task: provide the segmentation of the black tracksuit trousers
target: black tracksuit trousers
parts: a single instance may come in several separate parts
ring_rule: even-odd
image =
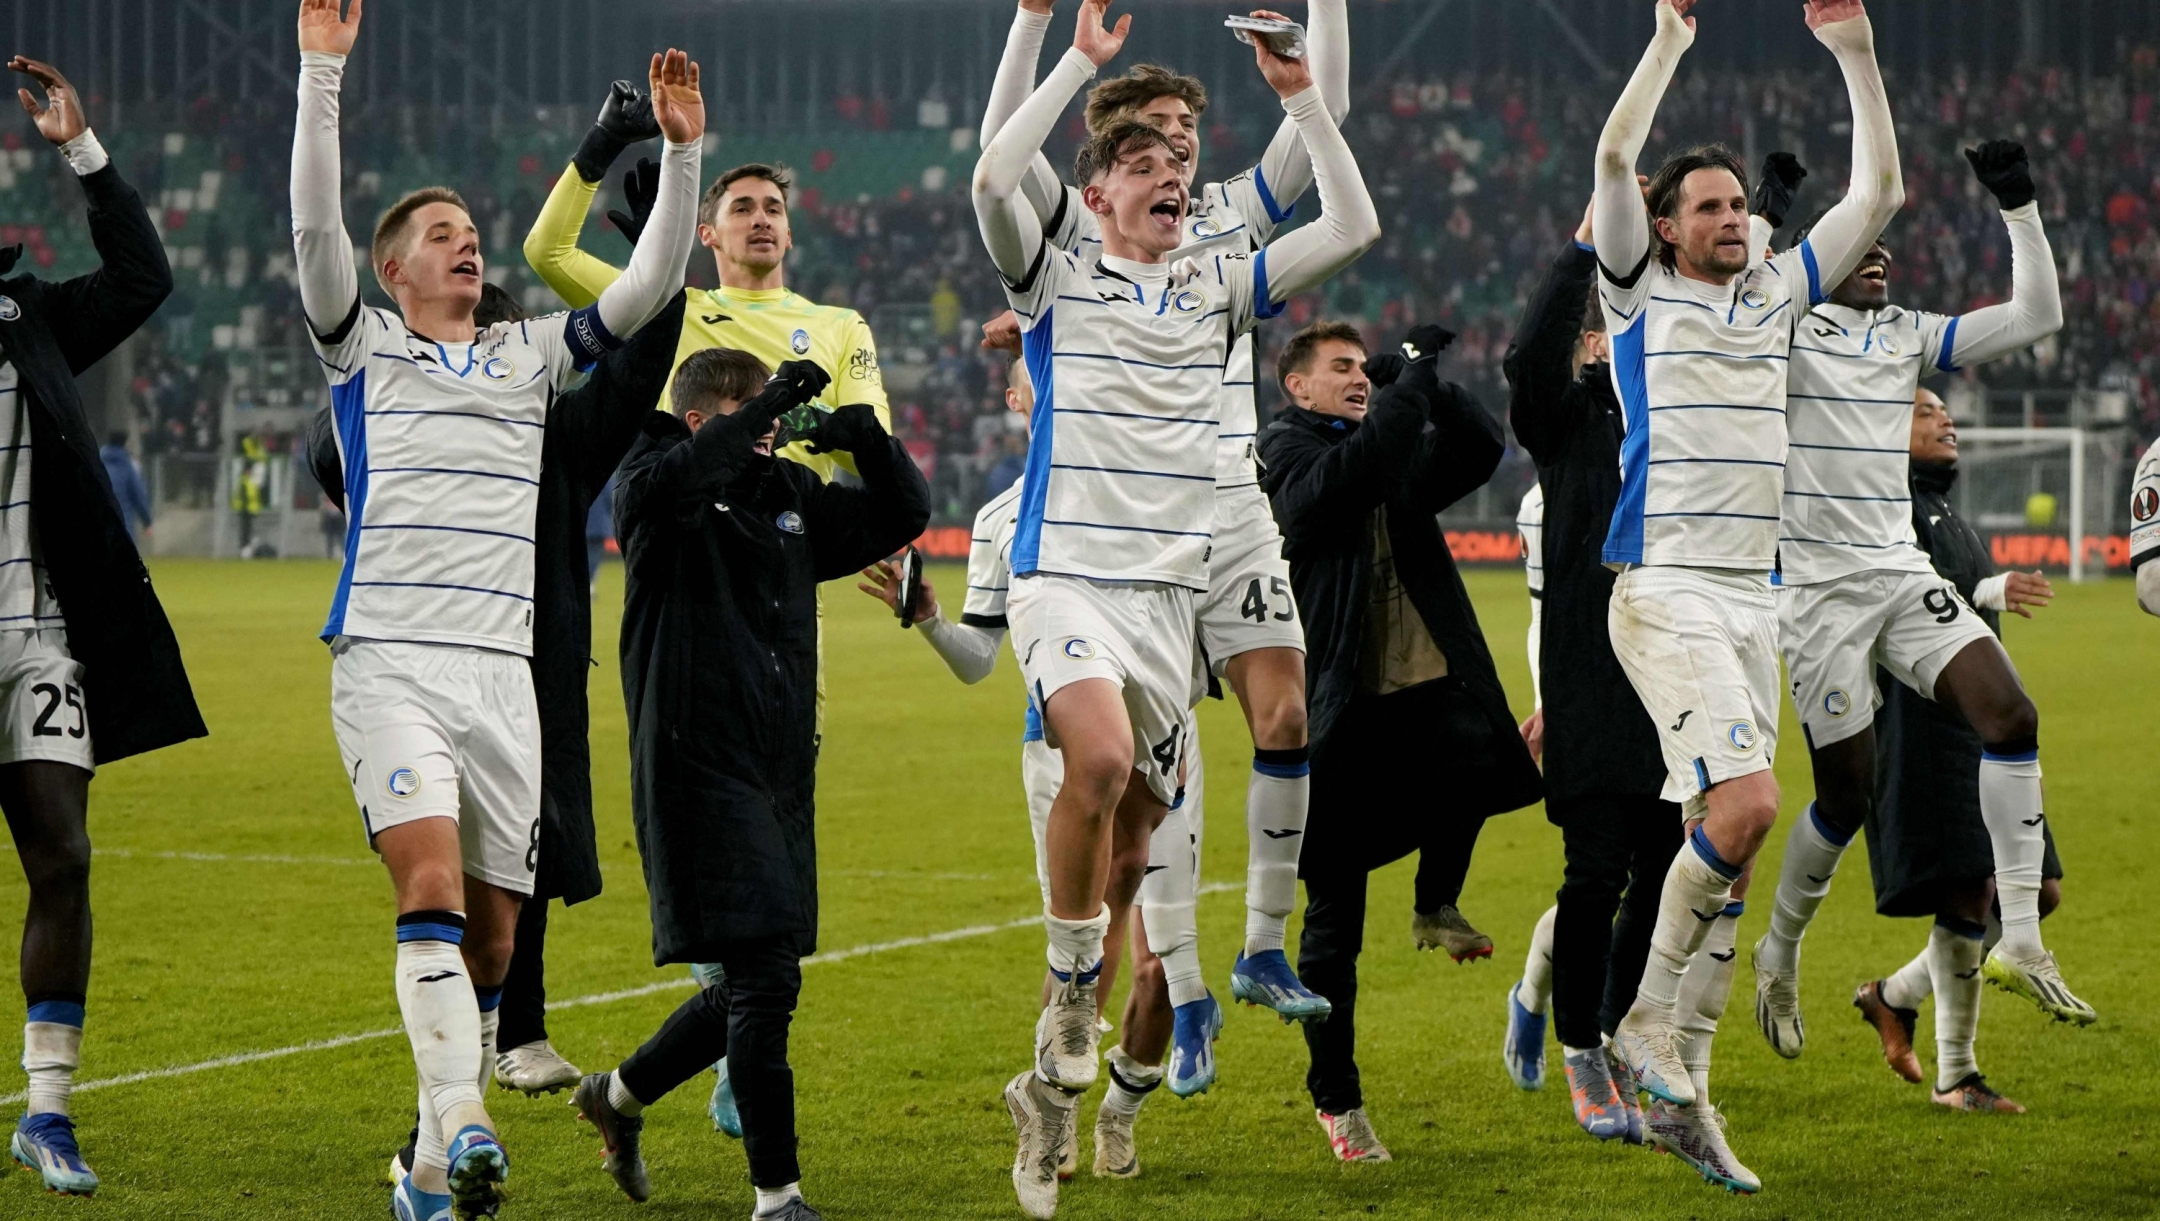
[[[505,980],[499,1011],[498,1048],[500,1052],[547,1039],[544,963],[549,901],[535,897],[524,901],[517,921],[513,954]]]
[[[1305,878],[1307,904],[1299,944],[1297,971],[1305,985],[1331,1002],[1332,1012],[1325,1021],[1301,1024],[1310,1059],[1306,1085],[1317,1109],[1335,1116],[1362,1105],[1360,1074],[1354,1058],[1357,985],[1357,959],[1362,949],[1369,873],[1351,867]]]
[[[1562,829],[1565,860],[1564,881],[1558,892],[1552,944],[1552,1005],[1556,1035],[1565,1047],[1584,1049],[1599,1046],[1601,1033],[1610,1033],[1632,1004],[1645,967],[1667,870],[1685,839],[1679,806],[1649,797],[1612,794],[1588,794],[1550,802],[1551,819]]]
[[[799,1181],[792,1070],[787,1057],[789,1029],[801,988],[800,958],[793,939],[765,938],[726,944],[716,958],[725,978],[682,1003],[656,1034],[618,1067],[623,1083],[640,1102],[651,1105],[725,1056],[744,1132],[744,1144],[753,1185],[771,1191]]]

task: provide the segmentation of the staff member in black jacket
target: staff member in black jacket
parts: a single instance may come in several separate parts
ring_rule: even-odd
[[[1655,729],[1612,650],[1606,616],[1615,577],[1600,554],[1620,489],[1619,454],[1624,418],[1611,378],[1602,311],[1587,305],[1596,267],[1587,212],[1575,238],[1557,255],[1534,295],[1504,361],[1514,435],[1535,461],[1545,500],[1543,543],[1544,591],[1539,648],[1544,704],[1543,758],[1548,819],[1562,830],[1566,865],[1551,928],[1549,984],[1552,1008],[1578,1124],[1596,1138],[1641,1140],[1639,1113],[1630,1116],[1634,1090],[1617,1088],[1601,1039],[1630,1007],[1647,957],[1665,874],[1684,837],[1679,807],[1659,798],[1666,772]],[[1504,1052],[1511,1077],[1525,1089],[1543,1082],[1542,981],[1528,978],[1510,991]],[[1738,901],[1712,932],[1729,975]]]
[[[73,379],[113,350],[149,318],[173,287],[162,243],[136,192],[123,181],[89,127],[74,88],[51,66],[17,56],[7,65],[38,83],[44,106],[26,89],[19,96],[41,135],[60,150],[83,187],[100,269],[60,283],[7,274],[21,254],[20,245],[0,253],[0,444],[13,451],[0,489],[0,801],[31,892],[23,931],[22,982],[28,1009],[23,1060],[28,1075],[27,1108],[12,1137],[13,1155],[58,1193],[89,1195],[99,1183],[80,1154],[67,1108],[82,1037],[91,951],[87,793],[94,766],[205,735],[175,638],[120,513]]]
[[[830,378],[809,361],[787,362],[767,384],[763,364],[742,351],[708,348],[682,362],[673,382],[673,415],[654,415],[618,475],[616,515],[628,582],[620,651],[632,753],[633,814],[650,897],[656,963],[718,963],[725,977],[684,1003],[650,1040],[613,1072],[585,1077],[573,1095],[574,1106],[601,1131],[608,1170],[635,1201],[651,1193],[638,1148],[642,1109],[726,1055],[761,1220],[817,1221],[800,1195],[787,1031],[800,991],[800,960],[815,948],[818,910],[813,807],[816,759],[817,583],[856,572],[915,539],[929,518],[929,489],[904,450],[864,404],[823,415],[807,438],[815,451],[851,453],[863,486],[828,485],[806,467],[772,457],[776,419],[817,396]]]
[[[1930,940],[1954,937],[1983,942],[1991,930],[1994,863],[1992,843],[1980,813],[1977,776],[1982,741],[1959,717],[1878,669],[1877,679],[1884,701],[1876,719],[1876,800],[1864,823],[1878,911],[1882,916],[1933,916]],[[1910,480],[1915,538],[1936,569],[1999,637],[2001,610],[2026,616],[2052,599],[2052,588],[2040,572],[1997,574],[1985,541],[1950,503],[1958,453],[1955,423],[1939,396],[1922,388],[1914,404]],[[1912,1044],[1919,1003],[1935,995],[1936,1046],[1942,1072],[1953,1084],[1933,1092],[1933,1101],[1962,1111],[2021,1113],[2026,1108],[1995,1091],[1978,1071],[1974,1052],[1982,977],[2004,982],[1984,964],[1980,976],[1931,978],[1931,954],[1925,950],[1902,970],[1860,986],[1853,1003],[1881,1036],[1886,1060],[1901,1077],[1916,1083],[1924,1080]],[[2059,904],[2062,867],[2049,832],[2043,857],[2040,911],[2044,918]]]
[[[544,959],[550,898],[575,906],[602,891],[592,812],[587,675],[591,665],[591,600],[583,531],[586,514],[654,410],[672,372],[685,301],[678,296],[648,324],[597,363],[584,383],[550,403],[544,429],[540,483],[535,515],[533,652],[530,659],[541,729],[542,784],[538,860],[532,900],[522,905],[499,1008],[498,1051],[492,1070],[499,1085],[533,1094],[570,1088],[582,1074],[551,1047],[545,1025]],[[329,500],[343,509],[343,468],[328,406],[311,418],[306,440],[311,472]],[[513,297],[497,286],[487,285],[473,317],[480,328],[524,317]],[[400,1153],[400,1167],[410,1168],[410,1145]]]
[[[1266,489],[1283,532],[1295,595],[1306,623],[1309,724],[1312,744],[1311,817],[1299,871],[1309,895],[1297,966],[1304,982],[1334,1005],[1329,1020],[1303,1027],[1312,1060],[1306,1083],[1336,1152],[1343,1160],[1388,1160],[1365,1112],[1354,1055],[1356,960],[1362,946],[1368,872],[1416,850],[1449,854],[1460,877],[1485,817],[1534,803],[1541,796],[1537,769],[1521,739],[1435,514],[1487,481],[1503,453],[1502,431],[1468,392],[1437,380],[1435,358],[1452,336],[1434,326],[1415,329],[1403,352],[1370,359],[1355,327],[1322,322],[1293,336],[1278,362],[1278,377],[1293,403],[1258,438]]]

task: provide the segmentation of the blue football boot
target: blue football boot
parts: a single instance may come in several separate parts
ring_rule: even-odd
[[[90,1196],[98,1188],[99,1180],[84,1161],[76,1140],[72,1122],[67,1115],[55,1111],[22,1116],[11,1142],[11,1154],[20,1164],[39,1173],[48,1191],[67,1195]]]
[[[719,1076],[709,1102],[708,1111],[715,1129],[729,1137],[740,1140],[743,1136],[743,1130],[734,1092],[727,1071],[727,1062],[724,1057],[714,1065]]]
[[[1324,1021],[1332,1011],[1331,1002],[1308,989],[1297,977],[1282,950],[1276,949],[1249,955],[1239,954],[1231,975],[1231,992],[1236,1000],[1274,1010],[1285,1023],[1296,1021]]]
[[[451,1196],[422,1191],[413,1185],[410,1173],[401,1176],[393,1191],[392,1200],[393,1217],[398,1221],[453,1221]]]
[[[507,1177],[508,1158],[494,1135],[479,1125],[468,1125],[457,1133],[448,1144],[450,1194],[458,1215],[465,1218],[496,1216],[501,1204],[501,1189]]]
[[[1200,999],[1175,1008],[1173,1040],[1164,1083],[1176,1097],[1189,1097],[1207,1090],[1216,1081],[1217,1071],[1212,1046],[1223,1025],[1222,1010],[1210,993]]]
[[[1503,1046],[1503,1062],[1510,1080],[1520,1089],[1535,1091],[1544,1085],[1546,1014],[1530,1012],[1520,1004],[1518,997],[1519,986],[1509,988],[1507,995],[1508,1021]]]

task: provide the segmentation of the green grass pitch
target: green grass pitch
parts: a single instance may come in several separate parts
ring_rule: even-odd
[[[1463,907],[1500,944],[1496,960],[1460,967],[1410,946],[1408,861],[1376,877],[1360,1012],[1369,1107],[1397,1162],[1344,1168],[1330,1157],[1302,1090],[1303,1046],[1296,1033],[1255,1010],[1233,1010],[1220,1046],[1221,1084],[1191,1102],[1159,1094],[1141,1115],[1141,1179],[1099,1183],[1083,1173],[1063,1194],[1067,1218],[2093,1217],[2147,1215],[2160,1195],[2155,988],[2160,951],[2145,904],[2160,837],[2149,821],[2160,784],[2160,631],[2121,581],[2070,588],[2035,622],[2012,619],[2009,642],[2044,713],[2049,804],[2070,876],[2047,938],[2102,1019],[2085,1031],[2049,1023],[2024,1003],[1990,991],[1978,1050],[1992,1081],[2033,1109],[2021,1118],[1953,1116],[1889,1073],[1847,1002],[1854,983],[1897,967],[1924,944],[1925,923],[1877,919],[1857,852],[1806,945],[1806,1058],[1779,1061],[1752,1027],[1749,971],[1738,972],[1713,1081],[1737,1150],[1767,1184],[1752,1200],[1713,1192],[1673,1158],[1591,1141],[1575,1128],[1559,1082],[1536,1095],[1513,1090],[1498,1065],[1503,993],[1560,874],[1559,837],[1534,809],[1488,823]],[[105,1188],[93,1202],[46,1197],[29,1174],[0,1175],[0,1218],[378,1218],[389,1207],[381,1172],[410,1121],[412,1068],[391,991],[392,891],[366,848],[326,717],[328,655],[314,638],[335,577],[329,564],[166,562],[155,567],[213,736],[108,768],[91,790],[98,936],[83,1080],[153,1074],[78,1094],[75,1113]],[[840,583],[826,589],[830,705],[819,807],[826,952],[988,925],[997,930],[812,964],[793,1039],[808,1198],[835,1220],[1013,1217],[1010,1129],[998,1090],[1026,1059],[1042,958],[1017,762],[1022,699],[1008,660],[981,686],[964,688],[880,607]],[[650,987],[644,994],[563,1008],[550,1023],[556,1044],[589,1071],[613,1066],[686,994],[683,968],[655,969],[627,805],[623,715],[612,652],[620,567],[604,575],[593,699],[595,786],[607,893],[555,917],[548,981],[558,1002]],[[514,1164],[505,1218],[748,1217],[752,1203],[739,1147],[709,1129],[703,1077],[648,1112],[654,1200],[633,1206],[597,1168],[597,1140],[557,1098],[488,1095]],[[1203,711],[1210,785],[1205,877],[1241,880],[1246,735],[1233,705]],[[1470,574],[1486,630],[1519,710],[1529,707],[1520,574]],[[1235,891],[1206,896],[1200,908],[1209,981],[1222,995],[1243,912]],[[1790,715],[1780,770],[1787,820],[1803,808],[1810,785]],[[13,945],[26,895],[17,869],[0,866],[0,941]],[[342,1038],[345,1043],[177,1075],[159,1071]],[[1750,944],[1767,921],[1767,882],[1741,929]],[[1931,1017],[1922,1014],[1921,1051],[1932,1067]],[[1782,831],[1760,865],[1773,880]],[[941,589],[958,591],[959,572],[935,570]],[[10,988],[0,1029],[22,1013]],[[0,1095],[23,1087],[8,1066]]]

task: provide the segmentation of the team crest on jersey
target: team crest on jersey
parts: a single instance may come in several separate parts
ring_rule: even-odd
[[[1095,649],[1091,642],[1081,638],[1070,638],[1064,642],[1062,649],[1068,657],[1078,660],[1089,660],[1095,656]]]
[[[421,779],[413,769],[406,767],[401,767],[391,771],[386,780],[386,788],[390,795],[400,798],[409,798],[418,792],[421,786]]]
[[[13,298],[0,294],[0,321],[13,322],[21,317],[21,309],[19,305]]]
[[[1749,721],[1734,721],[1729,727],[1727,736],[1730,744],[1737,751],[1745,753],[1754,749],[1758,741],[1757,731]]]
[[[499,356],[493,356],[484,362],[481,369],[483,376],[492,381],[507,381],[515,369],[511,361]]]
[[[1173,307],[1180,313],[1191,313],[1199,310],[1204,303],[1204,296],[1197,291],[1187,290],[1175,295],[1172,300]]]
[[[1839,689],[1833,689],[1826,694],[1823,701],[1825,710],[1831,717],[1841,717],[1847,714],[1851,707],[1851,699],[1847,692]]]
[[[1204,239],[1211,238],[1220,234],[1221,228],[1219,224],[1211,218],[1202,217],[1194,219],[1191,226],[1191,233],[1194,239]]]
[[[1890,355],[1899,355],[1900,347],[1894,336],[1885,333],[1878,337],[1877,344],[1884,353]]]
[[[2160,511],[2160,492],[2151,487],[2139,488],[2133,498],[2132,510],[2134,519],[2140,522],[2152,521]]]
[[[1764,309],[1769,303],[1768,295],[1759,289],[1751,288],[1742,292],[1739,303],[1745,308],[1752,310]]]
[[[791,350],[798,356],[805,355],[811,350],[811,338],[806,330],[798,328],[793,332],[790,342]]]
[[[798,513],[792,510],[781,512],[775,520],[776,527],[785,532],[800,535],[805,532],[803,519]]]

